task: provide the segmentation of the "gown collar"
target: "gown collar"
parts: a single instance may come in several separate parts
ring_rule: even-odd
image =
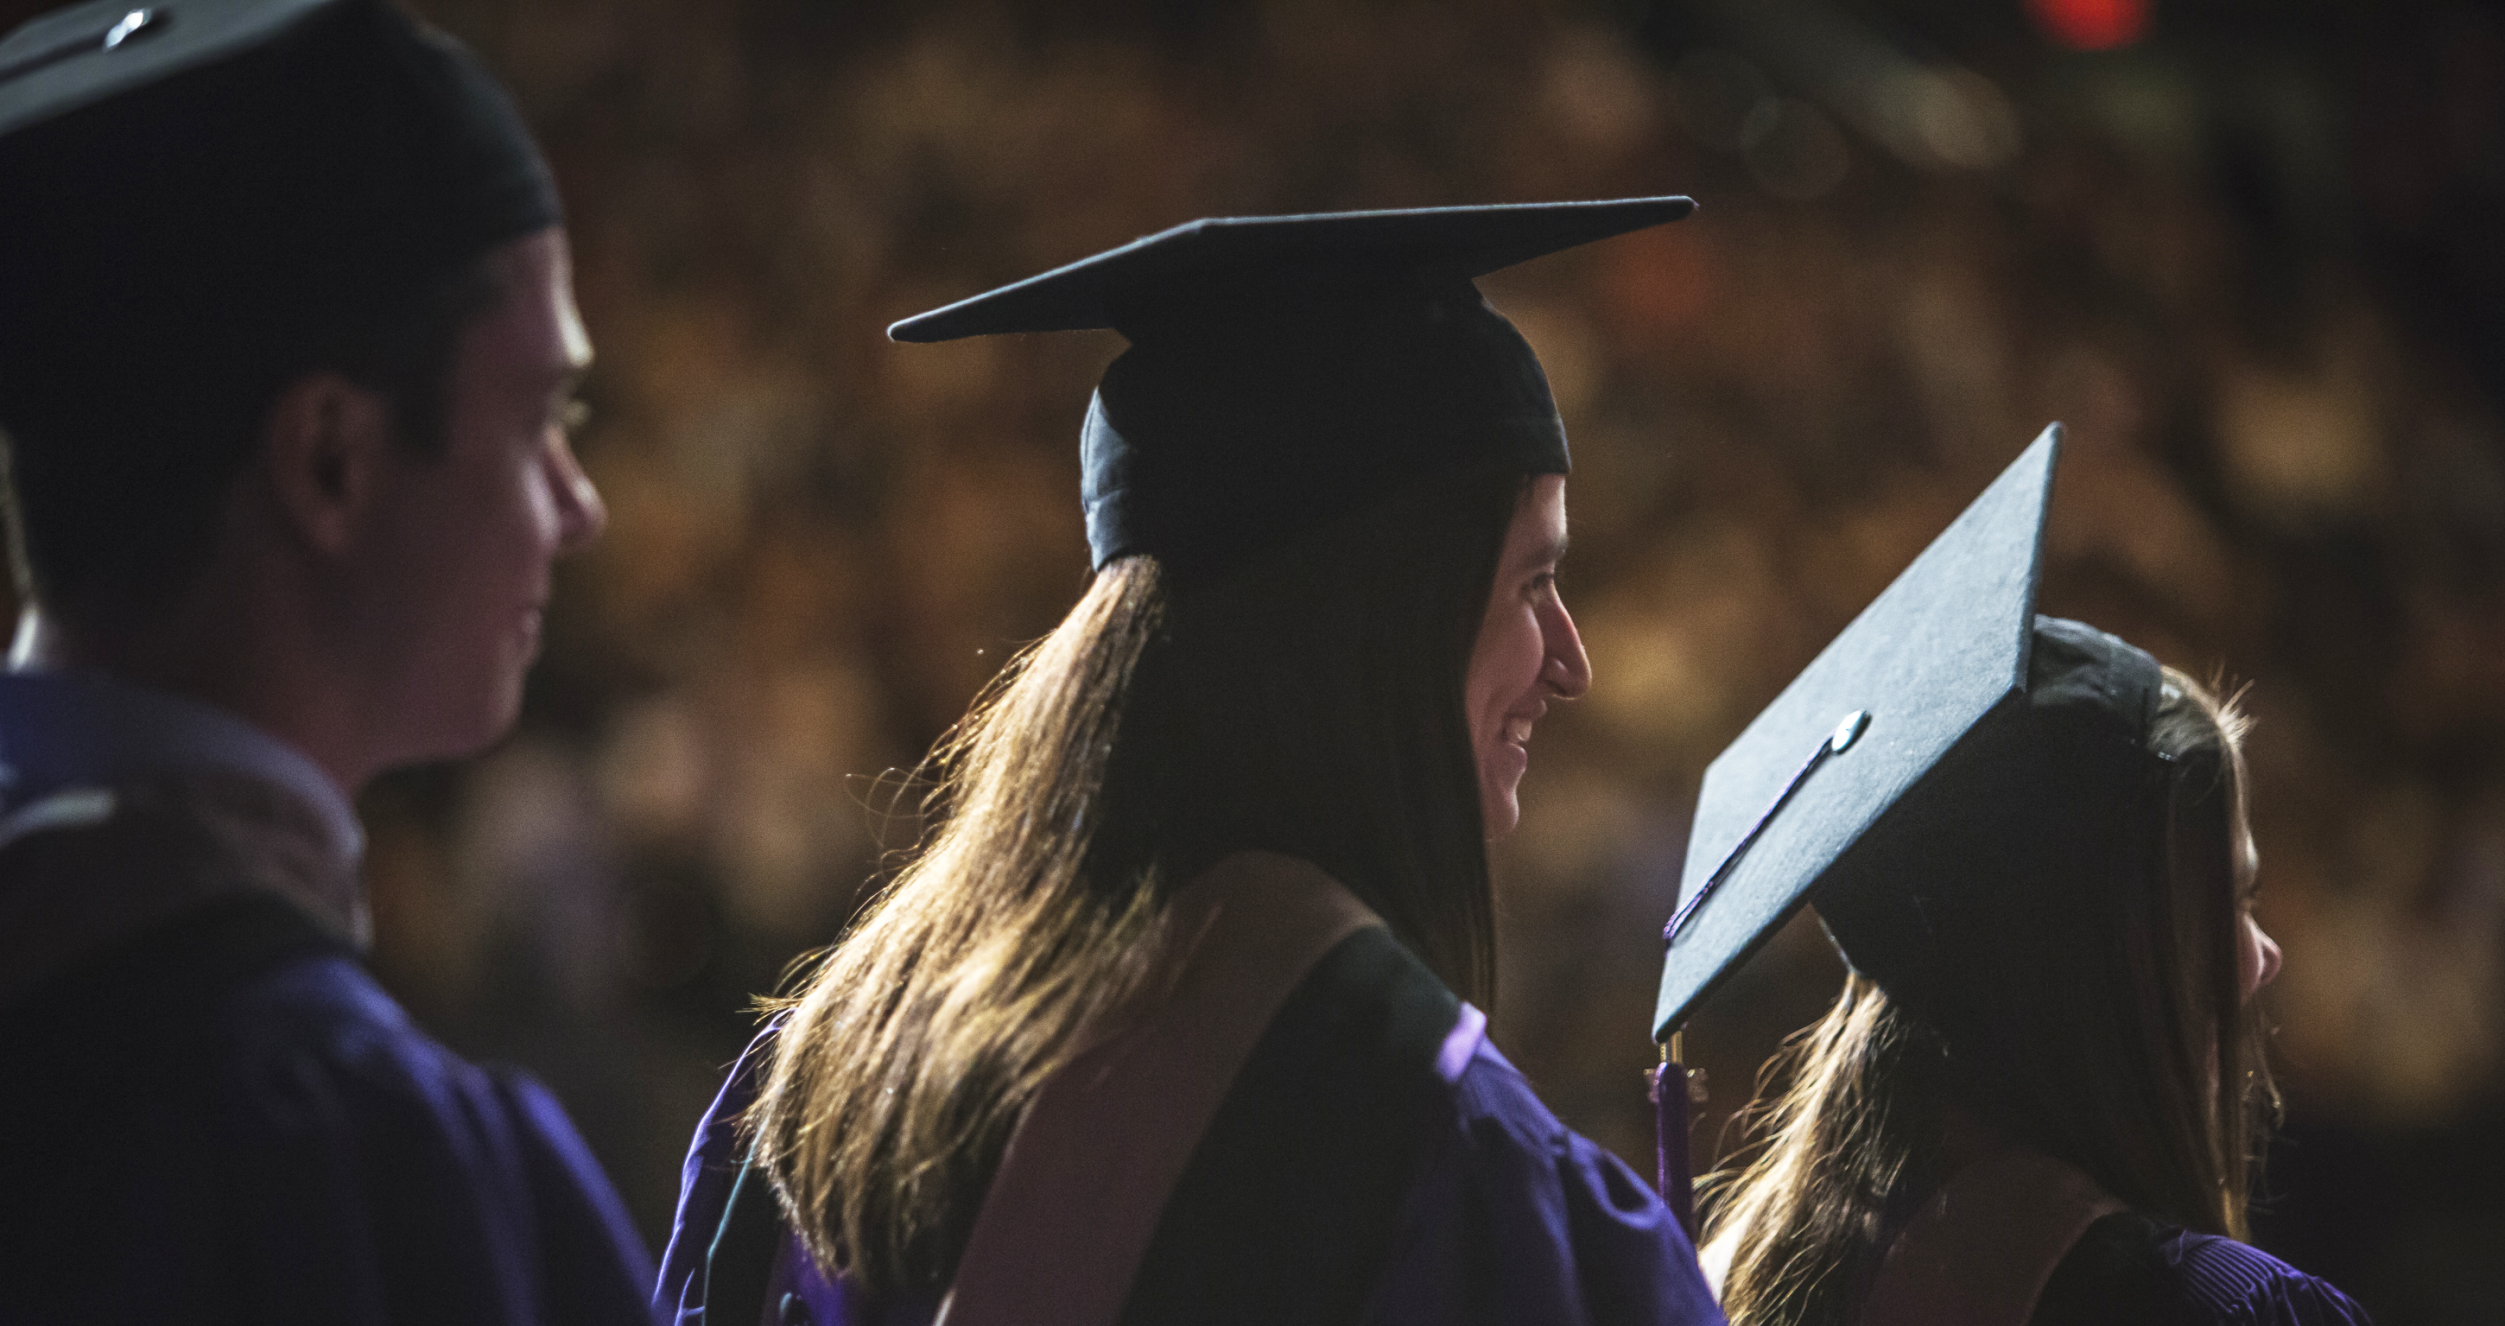
[[[371,919],[358,868],[364,842],[348,800],[306,756],[249,724],[201,704],[91,674],[0,673],[0,1005],[140,934],[248,897],[277,897],[347,944],[362,949],[370,942]]]
[[[318,818],[328,848],[352,866],[363,857],[364,836],[348,796],[305,754],[241,718],[208,705],[90,671],[0,673],[0,811],[12,812],[69,789],[110,787],[140,779],[178,774],[225,774],[273,785],[292,795]]]

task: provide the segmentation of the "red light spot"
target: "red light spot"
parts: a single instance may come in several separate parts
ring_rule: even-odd
[[[2092,51],[2113,49],[2131,44],[2144,36],[2149,18],[2149,0],[2026,0],[2027,9],[2040,28],[2056,42],[2075,50]]]

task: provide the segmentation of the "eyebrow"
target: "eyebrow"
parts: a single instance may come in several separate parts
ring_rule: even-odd
[[[1570,540],[1568,535],[1561,534],[1552,541],[1534,550],[1530,556],[1525,559],[1524,565],[1540,565],[1551,564],[1561,561],[1567,552]]]

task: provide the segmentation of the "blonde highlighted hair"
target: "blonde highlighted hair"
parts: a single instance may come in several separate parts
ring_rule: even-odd
[[[1475,467],[1444,475],[1252,558],[1220,578],[1179,584],[1151,557],[1112,562],[1061,626],[1016,662],[933,757],[939,828],[788,1000],[750,1127],[787,1219],[819,1262],[877,1292],[945,1286],[1019,1114],[1095,1020],[1136,994],[1149,971],[1166,898],[1201,870],[1234,850],[1269,849],[1311,860],[1349,887],[1452,988],[1483,1006],[1493,1002],[1493,924],[1475,770],[1462,700],[1467,664],[1524,475]]]

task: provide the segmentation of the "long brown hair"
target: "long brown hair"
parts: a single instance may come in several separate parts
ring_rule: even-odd
[[[2052,889],[2090,900],[2054,922],[2011,929],[2007,961],[1970,967],[1994,987],[1974,995],[2003,1006],[1999,1035],[1937,1025],[1854,973],[1824,1019],[1793,1038],[1767,1067],[1740,1164],[1709,1178],[1708,1244],[1729,1249],[1722,1303],[1734,1326],[1842,1326],[1851,1321],[1894,1234],[1945,1178],[1944,1135],[1950,1117],[2074,1164],[2133,1210],[2201,1232],[2242,1236],[2260,1151],[2277,1099],[2266,1065],[2258,1001],[2243,1000],[2238,978],[2245,721],[2232,702],[2169,668],[2146,746],[2164,759],[2158,823],[2132,826],[2145,837],[2120,888]],[[2068,922],[2093,917],[2089,932]]]
[[[1352,889],[1452,988],[1483,1005],[1493,999],[1494,931],[1474,761],[1462,701],[1467,664],[1524,475],[1475,467],[1444,475],[1248,559],[1219,578],[1178,583],[1149,556],[1108,564],[1066,621],[1009,668],[931,759],[941,819],[935,832],[790,999],[751,1124],[787,1217],[822,1266],[847,1272],[875,1292],[946,1285],[1008,1138],[1027,1100],[1074,1051],[1087,1024],[1139,991],[1167,897],[1202,869],[1237,849],[1271,849],[1314,861]]]

